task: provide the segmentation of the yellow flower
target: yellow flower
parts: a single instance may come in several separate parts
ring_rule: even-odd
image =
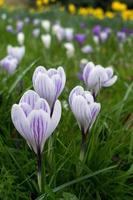
[[[93,14],[95,17],[99,19],[103,19],[104,18],[104,14],[103,9],[99,8],[95,9],[94,8]]]
[[[113,12],[109,11],[108,10],[105,14],[105,16],[109,18],[113,18],[115,15]]]
[[[84,16],[88,15],[88,9],[83,7],[80,7],[78,12],[79,14]]]
[[[127,5],[123,3],[116,1],[115,0],[112,4],[112,9],[116,11],[121,11],[119,12],[124,11],[127,9]]]
[[[76,12],[76,8],[74,4],[69,4],[68,9],[71,14],[75,14]]]
[[[42,2],[41,0],[37,0],[36,3],[37,6],[40,7],[41,7],[43,3]]]
[[[43,4],[45,4],[45,5],[49,4],[49,0],[43,0]]]
[[[121,13],[123,20],[133,20],[133,10],[128,10],[124,11]]]
[[[4,2],[4,0],[0,0],[0,6],[3,6]]]

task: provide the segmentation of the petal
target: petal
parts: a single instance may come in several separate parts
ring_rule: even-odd
[[[12,106],[11,113],[11,117],[14,125],[18,132],[24,137],[27,142],[29,142],[29,137],[30,131],[28,121],[24,112],[23,111],[23,110],[19,105],[15,104]]]
[[[84,96],[86,99],[88,103],[93,103],[94,102],[94,98],[90,92],[88,91],[84,91]]]
[[[55,100],[55,91],[56,93],[54,82],[53,84],[53,80],[50,79],[47,74],[38,74],[37,79],[36,77],[34,88],[36,92],[41,96],[39,97],[46,99],[50,106],[50,108],[52,107]]]
[[[40,97],[39,96],[36,92],[32,90],[29,90],[25,92],[21,98],[19,102],[20,103],[26,103],[30,105],[33,110],[37,101]]]
[[[99,113],[101,108],[101,104],[99,103],[93,103],[90,105],[91,115],[92,118],[91,123],[91,127],[90,127],[91,129]]]
[[[35,105],[35,109],[40,110],[41,109],[48,113],[49,115],[50,113],[50,109],[49,105],[45,99],[40,98],[40,100],[39,98]]]
[[[55,103],[53,113],[51,119],[50,117],[50,122],[47,134],[46,138],[48,138],[53,132],[56,128],[60,120],[61,116],[61,110],[62,110],[60,101],[58,99]]]
[[[105,69],[105,70],[108,76],[108,78],[111,78],[113,75],[113,68],[109,67],[108,67],[106,68]]]
[[[29,104],[25,103],[20,103],[19,105],[23,110],[24,114],[25,112],[26,118],[28,115],[32,110],[31,106]]]
[[[59,75],[57,74],[55,75],[53,75],[52,78],[53,82],[55,86],[55,98],[57,99],[61,93],[62,91],[61,92],[62,85],[62,81]]]
[[[62,82],[61,92],[63,89],[64,89],[66,81],[66,75],[64,70],[63,67],[60,66],[60,68],[59,66],[57,70],[59,75],[60,75]]]
[[[110,79],[104,83],[103,82],[103,87],[107,87],[111,86],[116,82],[118,78],[116,74],[115,76],[114,76]]]
[[[89,62],[85,67],[83,71],[83,78],[85,83],[87,83],[87,81],[89,77],[90,73],[95,66],[93,62]]]
[[[38,66],[35,70],[33,74],[32,80],[33,82],[33,87],[35,85],[35,81],[37,76],[38,76],[39,73],[46,73],[48,71],[44,68],[46,67],[40,66]]]
[[[69,102],[70,106],[72,103],[73,97],[76,93],[76,95],[81,95],[85,92],[84,91],[83,87],[79,86],[76,86],[75,89],[74,87],[70,93],[69,98]]]
[[[30,142],[33,148],[34,150],[35,148],[35,152],[38,152],[38,150],[43,151],[44,144],[46,140],[46,136],[49,124],[49,120],[50,120],[49,114],[48,114],[42,110],[34,110],[29,114],[28,118],[30,126],[31,134],[31,138],[32,140]]]
[[[53,68],[52,68],[48,70],[47,73],[49,77],[51,77],[56,74],[57,74],[57,70]]]

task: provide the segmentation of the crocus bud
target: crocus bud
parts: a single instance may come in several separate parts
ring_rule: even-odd
[[[74,32],[73,28],[65,28],[65,36],[67,41],[71,41],[73,39],[74,35],[73,36]]]
[[[43,29],[47,32],[51,31],[50,30],[50,28],[51,24],[49,20],[43,20],[41,23]]]
[[[11,56],[7,56],[0,61],[0,66],[6,70],[9,74],[13,74],[17,67],[18,67],[18,63],[17,59]]]
[[[14,47],[10,45],[8,45],[7,48],[7,54],[17,59],[19,63],[21,61],[24,56],[25,52],[25,46],[19,47]]]
[[[43,43],[43,44],[45,47],[45,48],[49,49],[51,44],[51,35],[49,34],[45,34],[44,36],[44,33],[41,37],[41,39]]]
[[[66,76],[63,68],[62,67],[58,67],[57,69],[52,68],[48,70],[41,66],[38,66],[34,72],[33,77],[33,86],[35,90],[40,96],[42,98],[46,99],[49,104],[51,111],[52,114],[53,107],[57,99],[60,95],[64,88],[66,80]]]
[[[39,38],[40,33],[40,29],[39,28],[35,28],[32,32],[33,37],[37,38],[38,36]]]
[[[53,132],[57,126],[60,120],[61,114],[61,105],[59,100],[56,101],[54,107],[52,117],[50,117],[50,108],[46,100],[39,97],[39,95],[35,92],[31,90],[27,90],[29,91],[25,92],[21,99],[20,98],[19,104],[14,104],[11,110],[11,117],[14,125],[17,130],[24,138],[27,142],[31,149],[33,149],[36,154],[37,154],[43,151],[43,148],[45,143],[48,138]]]
[[[71,43],[65,43],[64,46],[66,50],[67,57],[70,58],[74,56],[75,50],[74,45]]]
[[[111,86],[116,82],[117,78],[117,76],[115,75],[113,75],[113,71],[112,67],[103,68],[101,65],[94,65],[94,63],[93,62],[89,62],[85,67],[83,71],[83,79],[88,88],[92,93],[94,96],[95,98],[101,88],[103,87],[107,87]]]
[[[17,40],[19,44],[19,45],[23,45],[24,44],[25,36],[23,32],[19,32],[17,35]]]
[[[65,36],[65,32],[64,28],[59,25],[61,24],[55,24],[54,26],[53,24],[52,31],[52,32],[56,37],[59,42],[63,40]]]
[[[16,26],[16,30],[17,32],[21,32],[23,28],[24,24],[24,22],[19,20],[18,22],[17,20]]]
[[[100,111],[101,105],[100,107],[100,103],[95,103],[93,97],[89,91],[84,91],[84,89],[80,86],[76,86],[71,92],[69,96],[69,103],[72,111],[74,115],[77,120],[79,127],[81,130],[83,135],[86,135],[88,131],[89,132],[97,117]]]
[[[82,52],[86,54],[94,52],[93,51],[93,50],[92,46],[88,45],[86,45],[82,47],[81,50]]]

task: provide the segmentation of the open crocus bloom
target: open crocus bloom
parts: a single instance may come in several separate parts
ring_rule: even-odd
[[[53,111],[52,117],[50,117],[50,108],[46,100],[39,97],[39,95],[35,92],[31,90],[27,90],[29,91],[25,92],[21,99],[20,98],[19,104],[14,104],[11,111],[11,117],[14,125],[17,130],[24,138],[27,142],[29,146],[33,149],[36,154],[43,151],[43,148],[46,141],[49,136],[50,136],[57,126],[60,120],[61,114],[61,105],[59,100],[56,101],[55,104]]]
[[[24,46],[18,47],[14,47],[10,45],[8,45],[7,48],[7,54],[17,59],[19,63],[21,61],[25,53],[25,47]]]
[[[34,72],[33,77],[33,86],[35,90],[40,96],[41,97],[47,100],[51,109],[52,110],[55,103],[57,99],[63,90],[65,85],[66,80],[66,76],[63,68],[61,67],[56,68],[58,69],[52,68],[48,70],[42,66],[38,66]]]
[[[113,75],[113,71],[112,67],[103,68],[101,65],[94,65],[94,63],[93,62],[89,62],[85,67],[83,71],[83,79],[89,90],[91,90],[91,91],[95,98],[101,88],[103,87],[107,87],[111,86],[116,82],[117,78],[117,76],[115,75]]]
[[[18,66],[18,62],[17,59],[11,56],[7,56],[0,61],[0,66],[3,68],[10,74],[14,73],[14,72]]]
[[[80,128],[82,132],[82,134],[84,134],[86,135],[88,131],[90,131],[91,128],[96,119],[96,118],[100,111],[101,105],[100,107],[100,103],[95,103],[93,97],[89,91],[84,91],[84,89],[80,86],[76,86],[71,92],[69,96],[69,103],[72,111],[75,117],[76,118]]]

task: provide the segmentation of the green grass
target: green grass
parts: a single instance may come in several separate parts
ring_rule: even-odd
[[[87,32],[88,34],[88,43],[94,47],[94,53],[85,56],[81,53],[78,45],[74,42],[76,49],[75,56],[71,59],[67,58],[62,44],[57,43],[53,38],[51,49],[46,51],[40,39],[36,39],[30,36],[33,28],[32,23],[24,27],[26,52],[25,56],[16,72],[10,76],[0,68],[0,199],[7,200],[27,200],[32,199],[43,200],[51,200],[129,200],[133,199],[133,113],[133,85],[132,81],[133,67],[133,55],[132,50],[133,38],[130,43],[126,42],[123,47],[123,51],[120,51],[118,42],[113,33],[107,42],[101,45],[99,51],[92,40],[90,29],[93,25],[99,23],[114,28],[114,32],[119,29],[124,25],[130,27],[131,23],[122,22],[118,19],[110,21],[111,20],[98,21],[74,16],[70,16],[66,13],[61,13],[53,12],[38,16],[49,19],[53,21],[59,18],[64,26],[71,26],[78,32],[82,31],[79,26],[80,22],[86,22],[88,26]],[[101,103],[102,107],[101,112],[91,132],[90,142],[88,144],[86,158],[86,162],[81,166],[79,159],[81,136],[77,123],[68,105],[63,107],[62,116],[60,123],[54,134],[52,136],[54,140],[52,151],[55,159],[50,163],[47,150],[47,142],[44,148],[44,156],[46,172],[46,187],[45,194],[39,195],[36,174],[36,158],[33,152],[32,153],[25,141],[17,132],[12,123],[10,115],[11,107],[14,103],[17,103],[22,95],[27,89],[32,88],[32,75],[35,68],[40,65],[48,67],[55,67],[62,65],[66,71],[67,79],[66,86],[60,98],[62,105],[68,103],[68,97],[72,88],[77,85],[84,85],[77,78],[76,74],[79,70],[79,63],[81,58],[86,58],[94,63],[106,66],[112,65],[118,77],[117,83],[110,88],[103,89],[100,94],[97,101]],[[16,36],[6,32],[5,28],[8,22],[0,20],[0,27],[1,32],[0,41],[0,59],[6,55],[6,47],[8,44],[17,45]],[[80,175],[77,174],[77,168],[84,167]],[[9,14],[9,18],[17,14]],[[26,16],[26,11],[21,15]]]

